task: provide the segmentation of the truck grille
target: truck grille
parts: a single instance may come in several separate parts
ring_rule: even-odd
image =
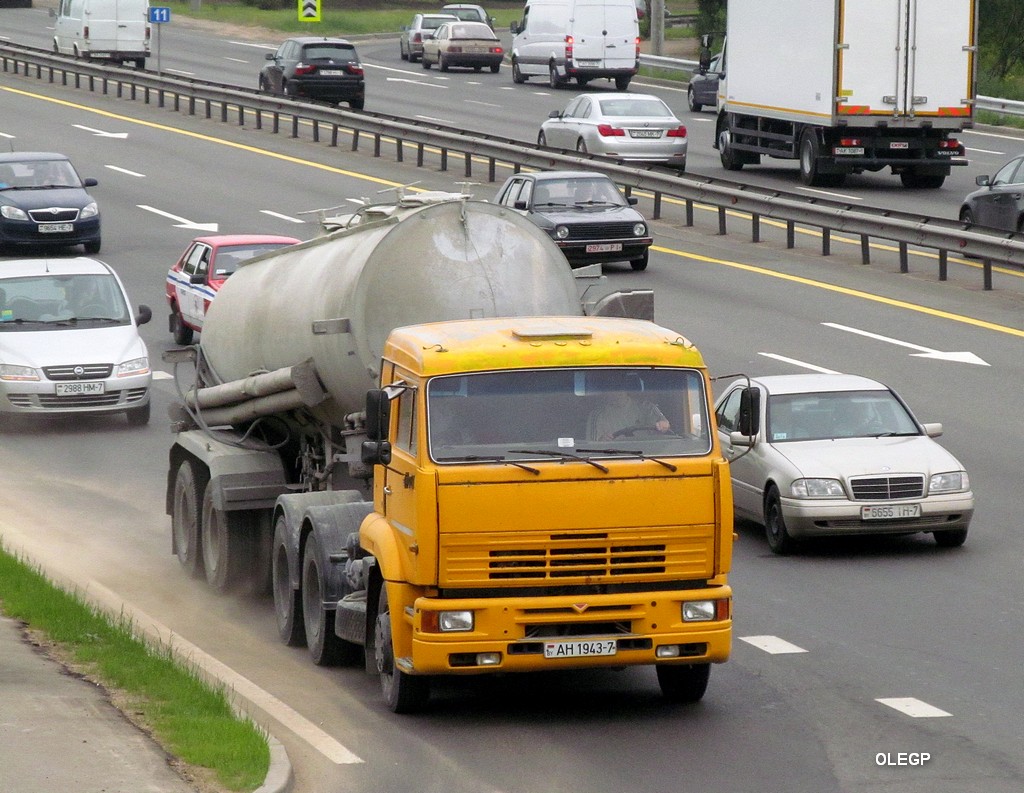
[[[490,552],[488,566],[491,580],[514,579],[557,579],[587,577],[610,577],[664,573],[666,568],[665,546],[660,544],[644,545],[593,545],[586,547],[495,550]]]
[[[113,364],[72,364],[47,367],[43,369],[44,373],[49,380],[56,381],[71,381],[107,379],[112,375]]]
[[[899,499],[920,498],[924,495],[924,475],[900,475],[898,476],[876,476],[851,479],[851,486],[854,500],[879,500],[883,501]]]

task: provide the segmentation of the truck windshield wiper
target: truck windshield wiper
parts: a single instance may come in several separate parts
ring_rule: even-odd
[[[503,456],[499,455],[459,455],[455,456],[436,457],[437,462],[503,462],[522,469],[534,474],[540,474],[539,470],[518,462],[510,460]]]
[[[674,473],[677,469],[677,466],[664,460],[658,458],[645,455],[642,451],[636,450],[608,449],[601,449],[579,448],[577,451],[585,453],[608,454],[619,456],[635,456],[643,460],[650,460],[656,462]]]
[[[554,450],[513,450],[513,453],[553,456],[585,462],[600,470],[604,473],[609,473],[609,469],[605,466],[589,458],[575,454]]]

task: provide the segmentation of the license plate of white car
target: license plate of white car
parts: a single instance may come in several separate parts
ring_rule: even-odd
[[[56,395],[61,396],[101,395],[105,392],[104,383],[100,382],[78,382],[76,383],[60,383],[56,384]]]
[[[892,505],[863,506],[861,509],[861,520],[886,520],[916,518],[920,517],[921,513],[921,508],[920,504],[896,504]]]
[[[596,253],[617,252],[622,250],[622,243],[604,243],[602,244],[588,244],[586,247],[586,253]]]
[[[630,130],[631,137],[638,138],[661,138],[661,130]]]
[[[61,233],[72,232],[74,228],[73,224],[67,223],[43,223],[38,225],[38,231],[41,233]]]
[[[617,642],[613,639],[606,640],[554,641],[544,643],[544,656],[549,659],[591,657],[598,656],[614,656],[617,652]]]

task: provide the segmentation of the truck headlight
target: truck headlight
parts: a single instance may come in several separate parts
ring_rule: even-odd
[[[969,478],[966,472],[962,471],[956,472],[949,472],[932,475],[929,482],[929,493],[957,492],[966,492],[970,487]]]
[[[797,498],[845,498],[845,493],[839,480],[823,478],[806,478],[795,480],[791,486],[791,494]]]
[[[716,614],[716,600],[702,600],[700,601],[684,601],[681,608],[682,618],[683,622],[695,622],[714,621]]]
[[[474,630],[474,614],[472,610],[453,610],[451,611],[424,611],[421,620],[421,630],[427,633],[470,632]]]
[[[40,381],[38,370],[31,367],[6,364],[0,366],[0,380],[9,381]]]
[[[148,357],[141,357],[123,362],[117,367],[117,377],[127,377],[149,373]]]

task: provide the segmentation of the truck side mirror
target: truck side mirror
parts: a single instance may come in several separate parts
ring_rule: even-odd
[[[367,392],[366,399],[366,425],[367,437],[372,441],[386,441],[388,436],[390,421],[390,412],[391,404],[387,392],[382,389],[374,389]]]
[[[741,393],[737,432],[749,437],[758,435],[759,429],[760,405],[760,390],[754,387],[748,387],[743,389]]]

